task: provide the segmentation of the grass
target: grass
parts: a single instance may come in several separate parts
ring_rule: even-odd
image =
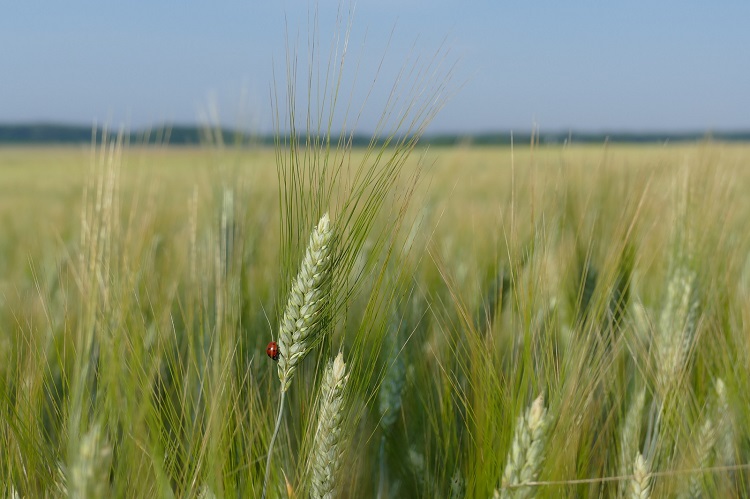
[[[337,277],[340,288],[325,337],[297,368],[273,459],[271,497],[309,494],[324,367],[342,351],[348,373],[339,441],[342,466],[335,476],[335,490],[344,496],[414,497],[485,497],[532,493],[541,497],[631,494],[636,480],[655,497],[701,493],[723,497],[748,495],[750,362],[747,329],[750,317],[750,243],[747,234],[750,146],[707,143],[672,146],[527,147],[415,149],[362,232],[342,244],[361,248],[336,260],[348,269]],[[266,343],[276,336],[292,275],[296,273],[317,212],[283,235],[275,150],[222,147],[178,149],[130,147],[117,151],[65,148],[0,150],[0,473],[3,495],[40,496],[259,496],[280,395],[277,365],[264,354]],[[536,486],[502,487],[519,423],[541,392],[546,410],[546,438]],[[343,229],[351,182],[329,185],[332,219]],[[339,178],[352,178],[371,152],[354,149]]]

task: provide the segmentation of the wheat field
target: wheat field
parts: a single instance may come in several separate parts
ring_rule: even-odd
[[[316,160],[286,164],[284,149],[221,146],[180,148],[122,145],[114,138],[96,147],[0,148],[0,486],[5,497],[261,497],[266,479],[268,497],[747,497],[750,456],[750,242],[747,232],[750,146],[735,144],[634,145],[474,147],[416,147],[401,158],[404,147],[354,148],[330,157],[335,170]],[[307,257],[308,240],[325,212],[329,214],[332,235]],[[294,281],[308,257],[322,262],[313,281]],[[297,289],[305,306],[289,327],[282,320]],[[281,364],[265,355],[269,341],[280,342]],[[380,157],[399,158],[398,168],[376,168]],[[283,390],[279,378],[291,361],[294,370]],[[378,183],[364,174],[385,171]]]

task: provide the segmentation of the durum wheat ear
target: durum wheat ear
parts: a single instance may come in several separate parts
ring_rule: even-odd
[[[292,286],[280,327],[278,343],[280,354],[278,369],[282,393],[287,390],[297,367],[312,347],[320,330],[319,326],[327,296],[327,285],[330,280],[331,245],[333,233],[328,214],[324,214],[313,231],[299,272]]]
[[[713,461],[713,456],[717,433],[713,420],[709,416],[703,422],[698,433],[696,445],[697,465],[698,470],[702,470],[711,466]],[[690,474],[687,484],[687,493],[682,495],[682,497],[695,498],[699,498],[703,496],[703,478],[704,474],[696,470],[696,471]]]
[[[691,349],[698,318],[699,300],[697,290],[697,274],[684,265],[673,269],[667,289],[666,301],[660,318],[658,336],[656,340],[656,346],[658,354],[658,364],[657,381],[664,395],[670,389],[684,367]]]
[[[384,430],[388,430],[395,422],[398,416],[402,403],[402,394],[406,378],[406,368],[403,357],[398,350],[397,342],[399,322],[397,317],[393,322],[390,340],[393,357],[389,362],[384,378],[379,391],[379,410],[381,417],[381,425]]]
[[[620,431],[619,474],[623,476],[629,474],[628,472],[632,464],[632,456],[638,452],[641,432],[641,420],[645,404],[646,393],[646,389],[641,389],[633,399],[628,410]],[[620,490],[619,497],[624,497],[627,483],[623,481],[619,484]]]
[[[313,346],[320,332],[320,322],[327,296],[330,274],[331,245],[333,237],[333,230],[327,212],[321,218],[318,224],[313,230],[299,272],[292,285],[280,328],[278,342],[279,355],[278,364],[278,372],[281,384],[281,393],[275,427],[269,444],[263,485],[262,498],[266,498],[271,468],[271,461],[274,445],[280,429],[284,406],[285,396],[297,367]]]
[[[726,388],[722,379],[717,379],[714,384],[715,392],[710,398],[711,404],[695,440],[696,444],[695,449],[697,459],[696,466],[700,471],[715,465],[726,466],[733,464],[732,424],[730,411],[726,399]],[[706,495],[704,489],[704,473],[696,472],[690,475],[686,492],[682,496],[692,498]]]
[[[535,481],[538,477],[544,457],[544,449],[547,437],[547,428],[549,424],[549,419],[544,403],[544,398],[541,394],[531,405],[522,416],[518,418],[512,445],[508,457],[502,480],[502,498],[526,498],[534,495],[534,490],[529,487],[517,487],[528,482]]]
[[[406,377],[406,368],[402,357],[399,354],[388,367],[382,384],[379,393],[379,409],[381,416],[381,425],[386,431],[396,422],[402,403],[402,392]]]
[[[730,466],[735,464],[734,453],[734,423],[730,407],[728,401],[725,383],[719,378],[714,382],[717,407],[718,424],[719,434],[717,435],[716,452],[719,465],[724,466]]]
[[[646,461],[640,453],[638,453],[635,460],[633,468],[633,476],[630,481],[630,499],[648,499],[651,494],[651,477],[649,473],[648,465]]]
[[[312,477],[311,496],[317,498],[332,498],[335,488],[335,477],[339,461],[341,450],[339,446],[342,428],[344,401],[344,390],[348,377],[342,353],[339,353],[335,360],[327,365],[321,387],[320,396],[320,404],[318,414],[318,423],[311,458]]]
[[[110,496],[109,485],[109,478],[112,455],[112,450],[99,425],[95,424],[81,439],[76,458],[69,468],[67,478],[67,496],[71,498],[95,498],[106,497]]]

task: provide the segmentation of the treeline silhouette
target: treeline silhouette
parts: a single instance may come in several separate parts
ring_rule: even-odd
[[[738,142],[750,141],[750,130],[733,131],[655,132],[587,132],[568,131],[531,133],[525,132],[500,132],[473,134],[436,134],[423,136],[419,143],[435,145],[509,145],[512,141],[518,144],[529,143],[532,139],[540,144],[593,143],[654,143],[689,142],[707,140]],[[132,144],[155,145],[195,145],[217,143],[247,145],[274,145],[276,138],[271,134],[254,134],[227,128],[220,129],[181,125],[146,128],[127,132],[125,138]],[[0,124],[0,144],[36,144],[40,145],[69,144],[88,144],[94,141],[99,143],[106,134],[103,127],[40,123],[36,124]],[[386,138],[377,138],[364,134],[356,134],[347,138],[356,146],[365,146],[373,141],[381,144]],[[112,137],[118,131],[110,129],[107,135]],[[330,138],[333,143],[338,142],[339,136]],[[288,135],[280,140],[289,140]]]

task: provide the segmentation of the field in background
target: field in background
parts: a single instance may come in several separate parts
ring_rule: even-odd
[[[387,234],[417,170],[421,174],[397,237],[399,293],[382,303],[372,372],[352,371],[361,378],[348,403],[351,413],[338,489],[350,497],[485,497],[515,491],[504,482],[519,418],[540,393],[547,409],[543,456],[539,460],[536,493],[543,496],[617,496],[630,484],[637,452],[647,456],[652,490],[657,496],[695,492],[747,495],[750,447],[750,145],[707,142],[675,146],[461,147],[416,149],[404,167],[393,203],[378,219],[374,230]],[[257,496],[276,409],[276,368],[264,348],[279,327],[279,190],[274,149],[126,147],[114,168],[87,148],[0,148],[0,488],[0,494],[62,495],[80,478],[91,495],[154,496],[203,494]],[[306,490],[306,452],[316,397],[311,394],[322,352],[302,370],[277,456],[272,495]],[[78,369],[74,338],[88,320],[98,341],[96,376],[100,399],[87,417],[101,426],[77,436],[70,429],[71,373]],[[353,339],[368,306],[368,290],[389,287],[373,277],[353,300],[327,349],[364,352]],[[81,276],[87,261],[99,271],[88,284]],[[620,476],[612,482],[564,483],[571,480]],[[383,402],[383,386],[396,392],[398,401]],[[92,236],[103,232],[100,248],[91,248]],[[719,378],[726,398],[716,395]]]

